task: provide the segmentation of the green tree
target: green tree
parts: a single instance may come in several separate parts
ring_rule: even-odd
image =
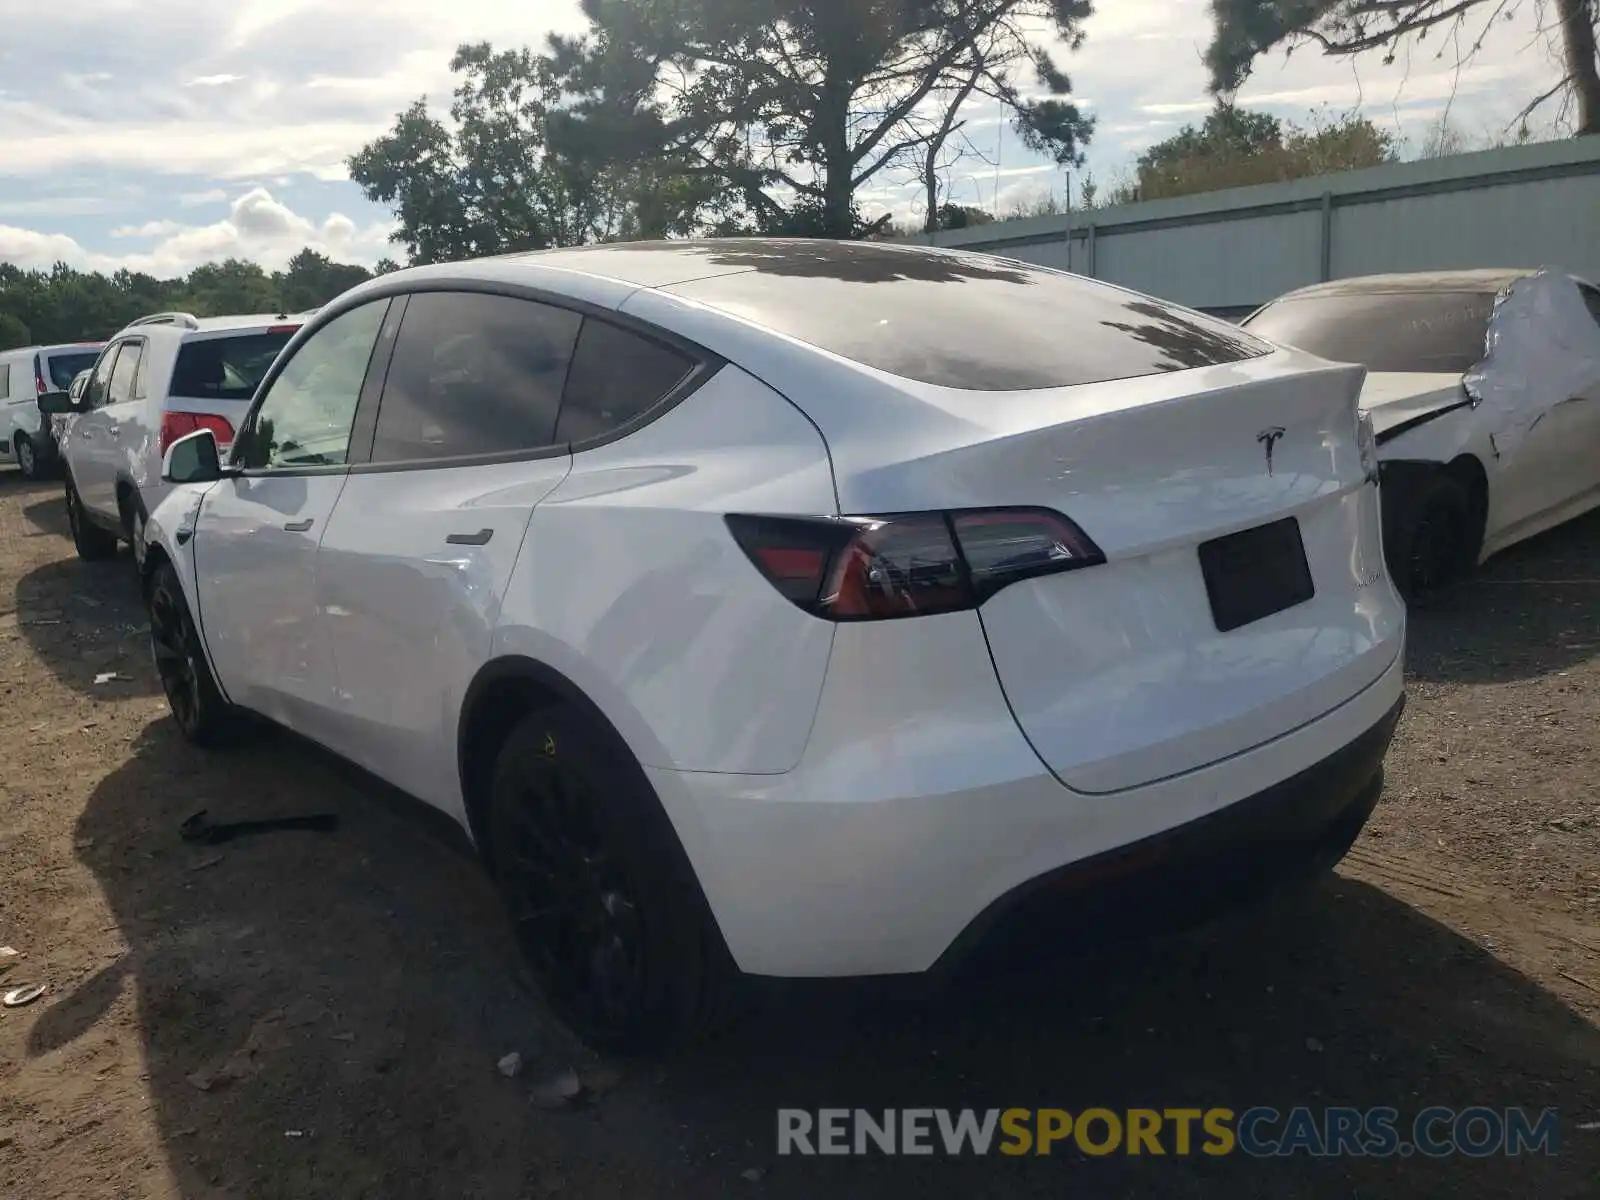
[[[1315,116],[1309,129],[1285,123],[1270,115],[1219,102],[1199,126],[1190,125],[1146,150],[1136,161],[1136,176],[1131,186],[1113,190],[1112,203],[1157,199],[1235,187],[1281,181],[1379,165],[1398,159],[1393,138],[1364,118],[1350,114],[1332,120]]]
[[[972,206],[945,204],[938,210],[938,229],[954,229],[974,227],[993,223],[996,219],[993,214],[983,209]]]
[[[0,351],[20,348],[32,344],[31,334],[27,326],[16,315],[6,312],[0,312]]]
[[[274,283],[278,290],[282,309],[297,312],[319,307],[346,291],[372,278],[372,273],[360,265],[337,263],[308,247],[296,254],[289,262],[285,271],[274,276]]]
[[[186,278],[163,280],[147,274],[120,270],[109,276],[96,272],[82,272],[59,262],[49,270],[25,270],[13,264],[0,264],[0,337],[22,336],[26,345],[105,339],[140,316],[173,309],[186,310],[201,316],[272,313],[318,306],[370,276],[365,268],[333,262],[309,248],[294,256],[286,271],[269,275],[257,264],[235,260],[198,267]]]
[[[194,269],[187,278],[181,298],[181,307],[198,316],[279,312],[281,303],[276,284],[258,263],[231,258],[220,263],[206,264]]]
[[[1211,0],[1215,35],[1205,55],[1213,91],[1230,95],[1245,81],[1257,57],[1281,45],[1291,51],[1302,44],[1315,44],[1327,55],[1350,56],[1377,50],[1391,63],[1402,43],[1423,40],[1430,34],[1465,34],[1461,62],[1478,52],[1494,22],[1509,11],[1505,0]],[[1525,107],[1518,120],[1557,95],[1569,92],[1576,101],[1576,131],[1581,134],[1600,133],[1600,57],[1597,53],[1597,30],[1600,26],[1600,5],[1593,0],[1553,0],[1564,51],[1560,77]]]
[[[1071,84],[1046,47],[1056,37],[1073,50],[1081,44],[1090,0],[582,0],[592,27],[585,38],[552,38],[553,61],[572,100],[552,127],[566,150],[602,164],[658,163],[661,178],[681,180],[714,229],[850,237],[871,233],[888,221],[864,222],[855,203],[858,191],[887,169],[911,165],[925,175],[936,199],[937,152],[960,128],[959,106],[971,95],[999,100],[1008,109],[1025,144],[1066,164],[1078,162],[1094,123],[1070,100]]]
[[[458,78],[447,122],[431,114],[421,99],[399,114],[392,130],[364,147],[347,161],[352,178],[371,200],[393,205],[400,225],[391,239],[404,246],[412,263],[430,263],[627,236],[647,222],[634,198],[649,168],[640,164],[602,164],[565,154],[552,144],[550,123],[563,95],[551,61],[526,49],[497,51],[487,42],[460,46],[450,64]]]

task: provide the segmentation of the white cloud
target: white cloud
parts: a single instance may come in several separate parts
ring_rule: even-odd
[[[205,204],[226,201],[228,193],[222,188],[213,188],[200,192],[194,192],[180,193],[176,199],[180,207],[193,207]]]
[[[144,239],[173,236],[185,228],[180,223],[170,220],[150,221],[140,226],[119,226],[110,230],[110,236],[114,238],[133,238]]]
[[[197,77],[189,80],[186,86],[193,87],[216,87],[242,81],[244,76],[231,73],[220,73],[218,74]]]
[[[71,237],[0,224],[0,259],[27,268],[48,268],[58,260],[88,270],[112,271],[123,268],[167,278],[184,274],[203,263],[238,257],[260,262],[269,269],[282,268],[293,254],[308,246],[336,260],[370,265],[393,249],[386,239],[393,225],[382,223],[361,227],[344,214],[333,213],[318,222],[292,211],[263,188],[254,188],[235,198],[226,219],[206,225],[185,225],[168,219],[112,229],[111,237],[154,240],[151,248],[120,255],[91,251]]]

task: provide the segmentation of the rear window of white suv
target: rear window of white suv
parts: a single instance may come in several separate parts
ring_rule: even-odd
[[[933,254],[870,243],[796,245],[735,240],[699,243],[706,276],[661,289],[734,315],[864,365],[919,382],[972,391],[1032,390],[1094,383],[1236,362],[1271,352],[1271,346],[1225,322],[1091,280],[1013,260],[974,255]]]
[[[178,353],[169,394],[189,399],[249,401],[278,354],[297,330],[290,328],[225,336],[213,336],[185,341]]]

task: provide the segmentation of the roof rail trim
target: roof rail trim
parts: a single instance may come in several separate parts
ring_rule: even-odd
[[[152,314],[139,318],[129,323],[129,327],[157,324],[176,325],[187,329],[194,330],[199,328],[199,323],[196,317],[187,312],[174,311]]]

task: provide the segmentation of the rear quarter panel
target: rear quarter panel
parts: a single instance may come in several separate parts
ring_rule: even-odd
[[[526,656],[562,672],[607,715],[644,765],[678,770],[781,774],[799,762],[814,717],[833,640],[833,625],[801,612],[760,575],[734,541],[722,518],[730,512],[830,515],[836,508],[826,445],[810,422],[778,395],[730,363],[670,412],[617,442],[574,455],[571,473],[534,511],[496,633],[493,657]]]

